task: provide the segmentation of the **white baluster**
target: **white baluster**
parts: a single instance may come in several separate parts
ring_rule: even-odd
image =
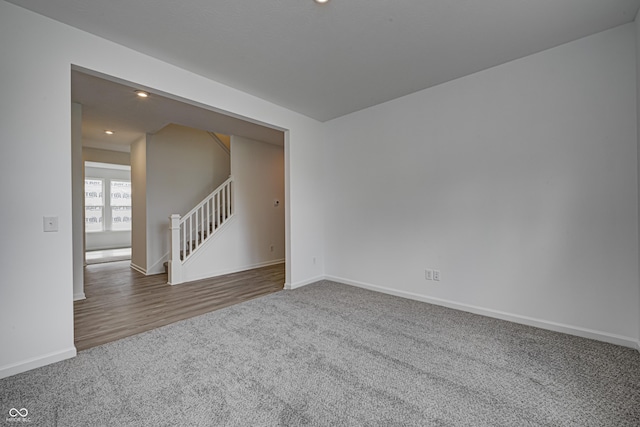
[[[226,186],[222,188],[223,207],[223,211],[222,219],[223,217],[223,222],[226,221],[227,216],[226,213],[227,212],[226,205]]]
[[[231,215],[231,193],[229,184],[227,184],[227,186],[225,188],[225,194],[227,202],[226,201],[227,211],[227,220]]]
[[[183,256],[186,255],[186,244],[187,240],[186,235],[186,222],[183,221],[181,224],[182,236],[182,252]]]
[[[232,185],[231,177],[229,180],[222,185],[208,196],[180,220],[176,226],[176,237],[172,242],[172,251],[170,265],[174,260],[175,254],[173,254],[174,246],[177,246],[177,257],[181,262],[185,262],[192,254],[197,249],[233,214]],[[171,229],[173,230],[174,224],[172,223]],[[180,257],[180,251],[184,254]],[[174,238],[172,230],[172,240]],[[169,217],[173,220],[174,216]]]
[[[209,199],[207,199],[205,203],[205,213],[204,211],[206,221],[205,222],[205,228],[206,238],[210,237],[209,236],[210,231],[209,224]]]
[[[233,189],[233,188],[231,180],[228,184],[229,189],[230,205],[230,215],[233,215],[234,211]]]
[[[201,208],[198,208],[195,213],[196,217],[196,248],[198,248],[200,244],[201,238],[202,229],[201,212]]]
[[[192,252],[193,248],[193,243],[192,245],[193,237],[193,213],[189,218],[189,239],[188,246],[189,254]],[[185,261],[188,255],[186,253],[185,257]]]

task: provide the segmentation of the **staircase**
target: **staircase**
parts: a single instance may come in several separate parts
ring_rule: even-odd
[[[170,216],[171,225],[170,258],[167,264],[168,276],[168,283],[172,285],[182,283],[182,266],[204,245],[219,231],[228,220],[232,218],[234,212],[233,205],[234,200],[232,196],[232,177],[230,177],[184,216],[174,214]]]

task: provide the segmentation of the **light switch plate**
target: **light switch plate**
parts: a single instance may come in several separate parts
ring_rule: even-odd
[[[51,217],[45,217],[47,216],[43,217],[43,228],[44,232],[57,232],[58,230],[58,217],[55,216]]]

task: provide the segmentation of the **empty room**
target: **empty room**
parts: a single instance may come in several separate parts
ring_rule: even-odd
[[[468,1],[297,0],[160,2],[147,0],[126,3],[68,0],[0,0],[0,129],[3,217],[0,299],[0,423],[54,426],[119,425],[297,425],[640,426],[640,253],[639,248],[640,0]],[[185,258],[193,243],[168,215],[143,207],[157,225],[137,219],[136,190],[150,201],[154,191],[137,181],[132,158],[132,231],[164,233],[141,254],[133,247],[131,264],[141,275],[154,274],[167,262],[170,293],[260,261],[220,268],[219,259],[283,255],[284,289],[205,313],[151,330],[83,350],[74,345],[74,298],[79,299],[77,254],[82,252],[74,186],[77,181],[74,114],[82,105],[72,98],[72,75],[81,72],[277,132],[282,137],[278,165],[284,177],[283,195],[255,191],[259,203],[240,209],[233,186],[193,218],[213,230],[229,218],[223,250],[202,249],[198,268]],[[284,217],[283,241],[252,244],[251,231],[231,232],[245,214],[261,220],[276,211]],[[246,134],[227,132],[251,161],[244,165],[249,172],[268,167],[271,158]],[[199,158],[186,144],[164,159]],[[158,177],[181,179],[168,160]],[[153,153],[153,137],[140,146]]]

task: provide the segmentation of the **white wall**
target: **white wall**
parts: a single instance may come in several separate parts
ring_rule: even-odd
[[[82,150],[83,161],[89,161],[94,162],[114,164],[125,165],[130,165],[130,152],[115,151],[102,149],[91,148],[85,146]]]
[[[637,123],[636,129],[638,145],[638,158],[637,163],[640,168],[640,10],[635,19],[636,48],[636,101]],[[639,195],[639,203],[640,201],[640,173],[637,170]],[[638,349],[640,352],[640,334],[639,332],[638,343]],[[640,228],[640,214],[638,218]],[[638,303],[640,309],[640,297]],[[640,232],[639,237],[640,239]]]
[[[146,151],[147,149],[146,136],[143,137],[131,144],[130,158],[131,164],[132,200],[131,261],[132,267],[143,272],[146,270],[147,260],[147,193],[146,189],[147,173],[147,164]]]
[[[284,174],[284,149],[278,146],[235,136],[231,136],[231,172],[233,179],[234,217],[212,239],[210,243],[193,256],[183,267],[183,277],[185,281],[197,280],[206,277],[240,271],[262,266],[283,262],[285,257]],[[274,206],[275,199],[280,202],[280,206]]]
[[[73,267],[73,290],[74,300],[80,300],[85,299],[84,288],[84,265],[85,261],[84,220],[84,184],[82,136],[82,105],[73,102],[71,106],[72,158],[71,162],[72,172],[72,213]]]
[[[4,227],[0,234],[1,252],[15,254],[0,261],[3,274],[0,290],[0,342],[7,343],[0,352],[0,377],[73,356],[73,312],[71,176],[70,75],[72,65],[92,70],[184,99],[287,130],[286,148],[288,265],[287,281],[293,284],[302,283],[323,275],[322,258],[314,265],[311,258],[323,254],[322,165],[315,161],[322,155],[324,136],[322,123],[119,45],[43,17],[2,0],[0,4],[0,139],[0,180],[16,184],[2,187],[2,196],[21,208],[1,210],[1,220],[12,227]],[[45,215],[59,216],[58,233],[43,233],[42,220]],[[30,197],[32,188],[42,188],[39,198]],[[33,259],[38,259],[38,268],[33,268]],[[39,173],[25,174],[35,169]]]
[[[131,231],[106,231],[104,232],[91,232],[86,234],[86,251],[92,251],[125,248],[131,247]]]
[[[407,296],[633,346],[639,337],[638,208],[634,25],[629,24],[380,105],[328,122],[330,138],[326,160],[326,272],[330,277]],[[424,280],[425,268],[439,269],[443,278],[438,282]]]
[[[39,365],[41,361],[51,362],[76,355],[73,343],[73,305],[71,191],[70,77],[68,67],[55,67],[54,52],[47,52],[48,34],[26,33],[29,22],[23,19],[24,13],[16,13],[17,8],[1,1],[0,6],[0,90],[0,138],[2,150],[0,157],[0,181],[16,183],[11,186],[2,186],[2,199],[12,201],[13,208],[0,209],[2,224],[11,224],[0,231],[0,240],[3,254],[15,254],[10,257],[2,257],[0,268],[3,272],[0,290],[0,340],[3,344],[0,353],[0,377]],[[57,216],[59,220],[59,232],[43,232],[43,216]],[[42,50],[38,54],[28,53],[37,43],[41,43]],[[27,93],[20,95],[20,86],[28,86]],[[39,197],[32,197],[32,189],[39,189]],[[34,268],[33,260],[38,260],[38,267]],[[40,60],[45,68],[39,66]]]
[[[228,179],[230,172],[230,159],[228,154],[204,131],[177,125],[169,125],[153,135],[147,135],[147,263],[145,269],[147,274],[164,273],[163,263],[169,259],[169,216],[176,213],[183,215],[188,212],[221,184]]]

